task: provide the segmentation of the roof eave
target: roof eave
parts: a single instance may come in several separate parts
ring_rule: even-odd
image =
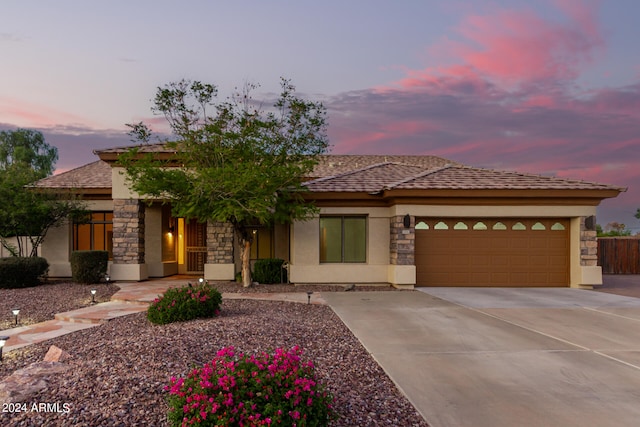
[[[387,190],[372,193],[358,192],[308,192],[303,196],[307,200],[313,201],[320,206],[355,206],[359,204],[386,206],[397,204],[442,205],[446,204],[453,205],[547,205],[551,206],[556,205],[565,206],[570,205],[597,206],[605,199],[618,196],[624,189],[612,189],[554,189],[550,190],[536,189],[481,189],[477,190],[465,189],[441,189],[421,190],[417,189]]]

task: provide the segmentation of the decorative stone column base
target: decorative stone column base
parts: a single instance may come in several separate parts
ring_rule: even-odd
[[[585,289],[593,289],[594,286],[599,286],[603,284],[602,272],[602,268],[599,266],[583,266],[580,268],[581,272],[581,277],[579,281],[580,285],[577,287]]]
[[[415,265],[388,265],[388,282],[393,286],[397,288],[408,289],[413,289],[416,283],[416,269]]]
[[[111,280],[118,281],[140,281],[147,280],[149,277],[146,264],[117,264],[113,263],[110,268],[110,276]]]
[[[204,264],[204,278],[207,280],[235,280],[235,267],[233,263],[228,264]]]

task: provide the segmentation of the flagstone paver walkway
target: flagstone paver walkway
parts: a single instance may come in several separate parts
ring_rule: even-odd
[[[112,319],[119,317],[146,311],[150,302],[163,293],[169,288],[183,286],[185,281],[181,279],[173,280],[162,279],[143,282],[125,283],[118,283],[120,290],[112,296],[111,301],[92,305],[75,310],[56,314],[53,320],[43,322],[0,331],[0,336],[10,336],[3,350],[4,353],[32,344],[44,341],[73,332],[97,326]],[[290,293],[222,293],[223,299],[251,299],[319,304],[326,305],[325,301],[319,293],[314,292],[309,300],[308,295],[303,292],[294,292]]]

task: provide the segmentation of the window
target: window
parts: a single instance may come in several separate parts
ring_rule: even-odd
[[[106,250],[109,254],[109,259],[112,259],[113,246],[112,242],[113,232],[113,212],[93,212],[87,217],[87,222],[81,223],[74,223],[73,228],[73,250]]]
[[[272,258],[274,257],[273,238],[273,229],[271,228],[260,227],[253,230],[253,241],[251,245],[251,250],[250,259],[254,260],[261,259]]]
[[[366,262],[366,217],[358,216],[328,216],[320,218],[320,262],[325,263],[362,263]]]

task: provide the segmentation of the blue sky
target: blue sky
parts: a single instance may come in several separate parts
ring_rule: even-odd
[[[635,45],[640,38],[640,3],[634,0],[582,1],[577,0],[357,1],[84,1],[4,0],[0,17],[0,129],[39,128],[60,153],[59,172],[95,160],[91,150],[129,144],[124,124],[151,119],[150,102],[158,86],[184,78],[216,83],[223,93],[248,80],[262,85],[257,94],[266,98],[277,89],[280,75],[291,79],[303,96],[326,103],[329,115],[329,134],[334,153],[434,154],[474,166],[513,170],[602,182],[630,188],[618,198],[604,201],[598,212],[598,223],[619,221],[640,232],[640,221],[632,217],[640,203],[640,52]]]

